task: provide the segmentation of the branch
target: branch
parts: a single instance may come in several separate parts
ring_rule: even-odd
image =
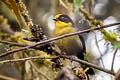
[[[87,65],[98,70],[111,74],[111,75],[115,75],[115,73],[110,70],[105,69],[91,63],[87,62],[83,60],[78,59],[74,59],[68,56],[61,55],[60,57],[63,58],[67,59],[81,63],[85,65]]]
[[[112,63],[111,70],[111,71],[115,71],[113,70],[115,57],[118,50],[119,49],[116,49],[113,55]]]
[[[97,40],[97,36],[95,32],[95,42],[99,53],[101,58],[100,59],[103,66],[103,68],[105,68],[104,63],[102,57],[102,53],[99,46]]]
[[[10,46],[14,46],[25,47],[30,45],[26,45],[13,42],[2,40],[0,40],[0,43],[7,44],[12,45]],[[38,47],[33,47],[32,49],[40,50],[40,47],[36,48]]]
[[[33,57],[23,58],[19,59],[7,60],[0,61],[0,64],[9,63],[17,62],[22,61],[30,60],[37,59],[52,59],[59,58],[59,56],[52,56],[46,57],[37,56]]]
[[[108,73],[112,75],[115,75],[115,73],[109,70],[105,69],[102,68],[98,66],[91,63],[87,62],[83,60],[78,59],[74,59],[68,56],[62,55],[60,55],[60,58],[64,58],[67,59],[81,63],[85,65],[87,65],[94,68],[104,72]],[[34,57],[23,58],[19,59],[9,60],[0,61],[1,64],[6,63],[11,63],[21,61],[31,60],[38,59],[52,59],[59,58],[59,56],[55,56],[45,57],[36,56]]]
[[[94,28],[81,31],[80,31],[73,33],[67,34],[57,37],[46,40],[39,42],[33,45],[28,46],[16,49],[9,51],[0,55],[0,58],[8,55],[19,51],[26,50],[26,49],[35,47],[39,45],[43,45],[48,43],[52,41],[53,41],[67,37],[77,35],[84,33],[87,33],[94,30],[98,30],[104,28],[111,27],[109,26],[119,25],[120,23],[120,22],[116,22],[118,23],[114,23],[112,24],[106,25],[99,27],[94,27]]]
[[[3,40],[0,40],[0,43],[6,44],[10,44],[10,45],[15,46],[24,47],[29,45],[25,45],[12,42]]]
[[[2,79],[3,80],[19,80],[11,77],[10,77],[2,75],[0,75],[0,80]]]
[[[90,0],[90,8],[91,16],[94,18],[95,17],[94,12],[94,0]]]

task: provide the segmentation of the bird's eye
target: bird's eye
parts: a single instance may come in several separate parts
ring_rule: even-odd
[[[62,20],[66,19],[62,16],[62,17],[59,18]]]
[[[67,22],[65,23],[72,22],[69,20],[71,20],[68,16],[64,15],[61,15],[58,19],[63,22]]]
[[[63,16],[61,16],[60,19],[61,21],[66,22],[67,22],[67,19]]]

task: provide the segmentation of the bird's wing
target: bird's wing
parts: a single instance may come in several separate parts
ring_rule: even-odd
[[[78,35],[81,42],[83,46],[83,53],[86,53],[86,50],[85,41],[82,35]]]
[[[83,39],[82,35],[79,35],[78,34],[79,38],[81,45],[82,49],[80,51],[77,55],[78,58],[84,60],[84,55],[86,52],[86,48],[84,38]]]

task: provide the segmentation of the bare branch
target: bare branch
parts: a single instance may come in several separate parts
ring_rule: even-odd
[[[101,58],[100,59],[103,66],[103,68],[105,68],[104,63],[102,57],[102,53],[98,44],[97,37],[96,33],[95,35],[95,42],[98,50]]]
[[[16,62],[29,60],[38,59],[52,59],[59,58],[59,56],[52,56],[46,57],[36,56],[34,57],[23,58],[19,59],[7,60],[0,61],[1,64],[10,63]]]
[[[15,46],[24,47],[28,45],[26,45],[20,44],[8,41],[2,40],[0,40],[0,43],[6,44],[10,44],[10,45]]]
[[[104,28],[111,27],[109,26],[119,25],[120,23],[120,22],[116,22],[118,23],[114,23],[112,24],[106,25],[99,27],[94,27],[94,28],[81,31],[80,31],[73,33],[67,34],[57,37],[46,40],[39,42],[33,45],[28,46],[16,49],[9,51],[0,55],[0,58],[8,55],[19,51],[26,50],[26,49],[35,47],[39,45],[41,45],[41,46],[50,42],[53,41],[67,37],[81,34],[91,32],[89,31],[98,30]]]
[[[87,65],[98,70],[108,73],[112,75],[115,75],[115,73],[110,70],[104,69],[98,66],[91,63],[87,62],[83,60],[78,59],[74,59],[68,56],[61,55],[60,57],[63,58],[67,59],[81,63],[85,65]]]
[[[108,73],[112,75],[115,75],[115,73],[109,70],[105,69],[102,68],[98,66],[88,62],[84,61],[85,60],[75,59],[71,58],[70,56],[60,55],[61,56],[57,56],[43,57],[37,56],[33,57],[23,58],[19,59],[9,60],[0,61],[1,64],[6,63],[11,63],[21,61],[31,60],[38,59],[51,59],[60,58],[58,57],[67,59],[81,63],[85,65],[87,65],[94,68],[104,72]]]
[[[94,19],[94,0],[90,0],[90,9],[91,15]]]
[[[115,57],[118,50],[119,49],[116,49],[113,55],[112,63],[111,70],[111,71],[115,71],[113,70]]]
[[[0,79],[5,80],[19,80],[11,77],[10,77],[2,75],[0,75]]]

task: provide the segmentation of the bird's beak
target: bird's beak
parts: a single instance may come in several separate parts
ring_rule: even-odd
[[[59,20],[56,18],[52,20],[57,21]]]

